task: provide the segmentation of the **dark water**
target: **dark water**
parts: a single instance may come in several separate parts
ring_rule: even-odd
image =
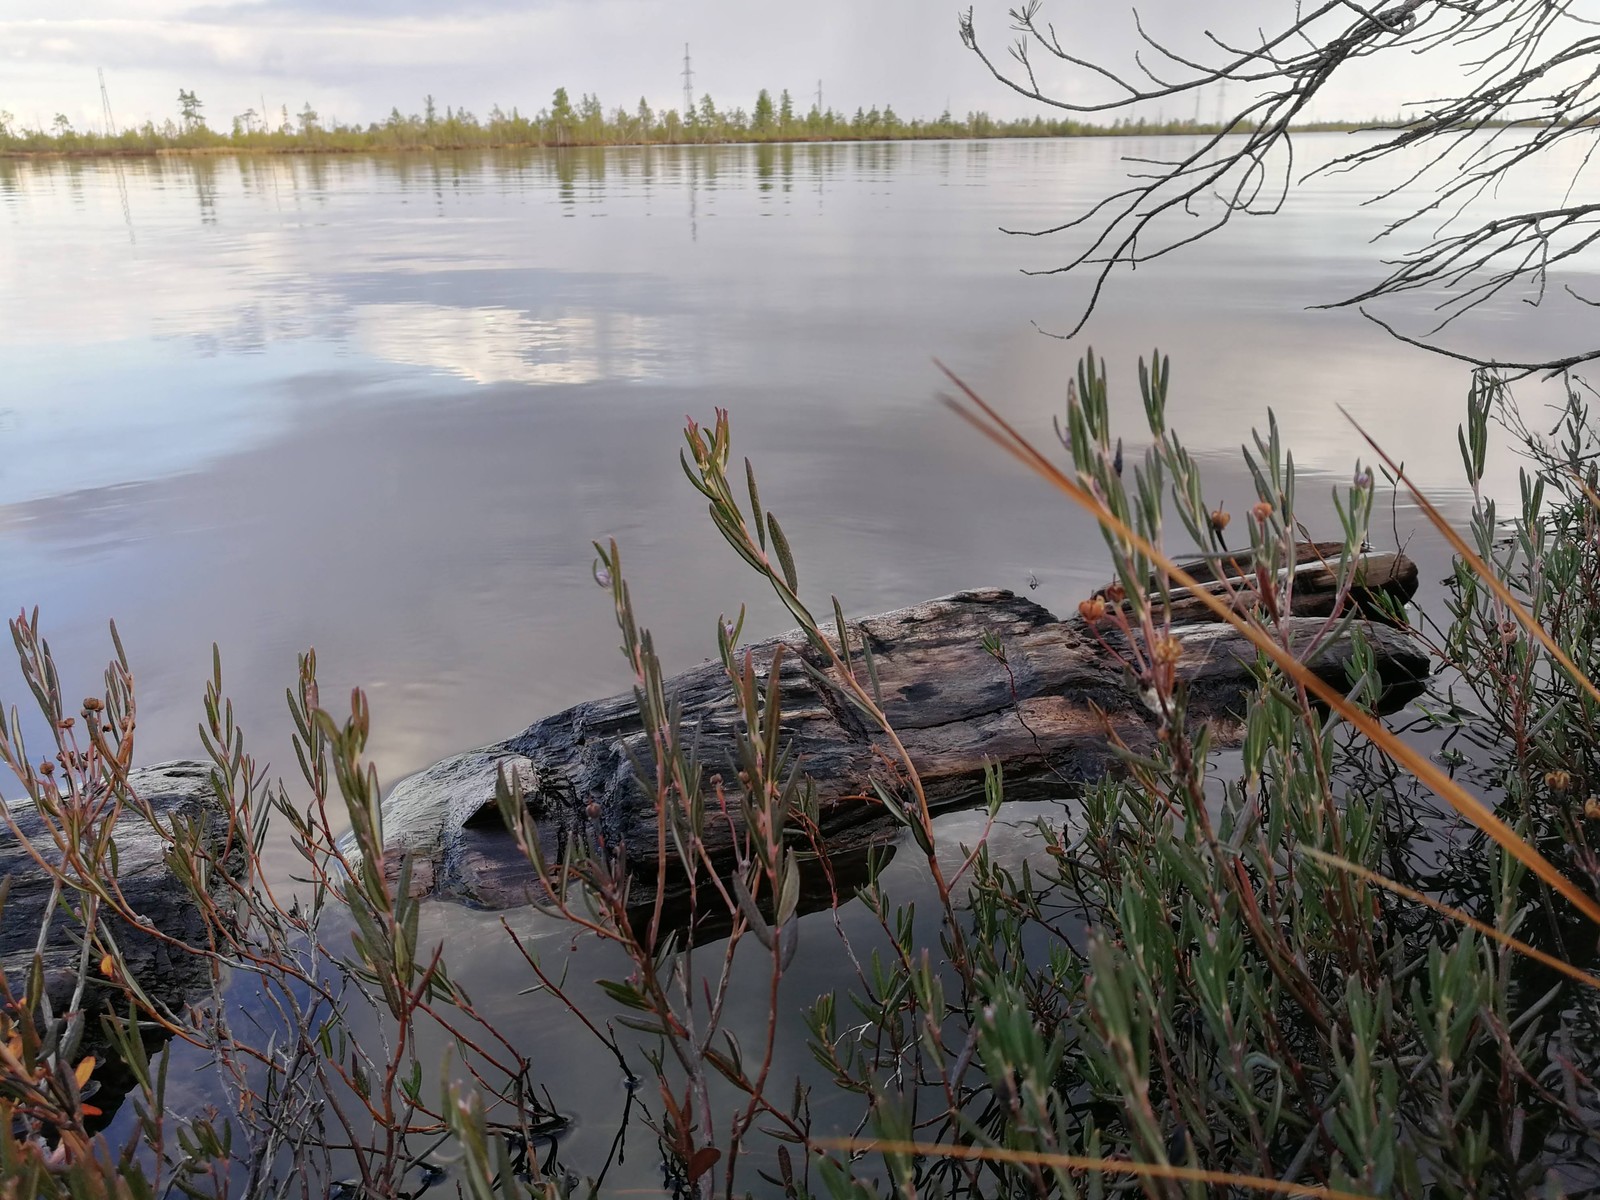
[[[190,755],[213,640],[257,756],[291,766],[282,696],[300,649],[318,648],[326,698],[355,683],[370,691],[375,761],[386,782],[627,681],[607,603],[590,578],[591,540],[614,538],[669,670],[715,653],[714,620],[748,602],[754,637],[789,624],[720,542],[676,462],[683,416],[731,410],[737,453],[750,455],[797,551],[803,587],[864,614],[978,584],[1025,588],[1060,612],[1107,575],[1097,532],[940,408],[937,356],[1041,439],[1087,344],[1106,356],[1131,449],[1141,446],[1136,356],[1158,346],[1174,358],[1172,420],[1235,512],[1252,502],[1236,449],[1273,406],[1301,468],[1308,521],[1362,451],[1338,404],[1376,433],[1454,513],[1463,505],[1454,435],[1468,378],[1461,366],[1397,344],[1353,314],[1305,311],[1375,281],[1379,270],[1369,239],[1396,210],[1358,206],[1385,178],[1333,177],[1308,187],[1276,218],[1253,221],[1116,282],[1083,336],[1067,344],[1040,335],[1073,322],[1084,283],[1019,273],[1063,261],[1066,245],[998,232],[1055,223],[1118,185],[1121,155],[1168,151],[1171,142],[1082,141],[622,150],[595,153],[0,164],[0,609],[39,605],[73,696],[93,690],[114,616],[132,655],[141,694],[141,760]],[[462,973],[549,1049],[553,1092],[570,1083],[602,1114],[620,1092],[594,1072],[604,1053],[504,983],[499,926],[479,914],[436,912]],[[1571,329],[1533,326],[1510,301],[1474,327],[1505,354],[1532,353]],[[811,981],[845,982],[828,941],[801,939]],[[613,1133],[604,1116],[586,1122],[578,1147],[603,1152]],[[1348,146],[1333,135],[1304,140],[1307,164]],[[1501,455],[1491,486],[1511,494],[1516,464]],[[1404,503],[1395,518],[1402,536],[1417,524]]]

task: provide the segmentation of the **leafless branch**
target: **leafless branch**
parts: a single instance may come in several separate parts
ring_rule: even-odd
[[[1386,7],[1345,0],[1287,6],[1286,18],[1245,45],[1206,30],[1207,51],[1186,54],[1132,15],[1142,49],[1125,70],[1076,52],[1042,13],[1044,0],[1027,0],[1010,11],[1014,58],[1024,70],[1008,71],[986,51],[970,9],[958,19],[961,38],[999,82],[1031,100],[1084,116],[1102,116],[1235,84],[1243,84],[1248,96],[1183,152],[1166,159],[1130,158],[1129,184],[1065,220],[1040,229],[1006,231],[1037,236],[1075,232],[1083,242],[1061,265],[1029,273],[1089,272],[1089,295],[1068,337],[1082,329],[1116,269],[1152,261],[1212,234],[1236,217],[1276,213],[1294,186],[1316,175],[1404,161],[1402,181],[1375,191],[1368,204],[1421,190],[1428,198],[1383,227],[1377,238],[1421,237],[1424,244],[1383,262],[1389,273],[1361,292],[1317,306],[1361,308],[1410,292],[1430,294],[1437,323],[1424,333],[1402,337],[1389,322],[1371,318],[1400,338],[1472,363],[1550,370],[1600,357],[1600,350],[1576,350],[1541,363],[1518,364],[1440,347],[1430,340],[1450,323],[1486,302],[1515,295],[1536,306],[1548,296],[1552,270],[1570,271],[1600,235],[1600,204],[1573,202],[1600,138],[1600,35],[1572,0],[1401,0]],[[1361,126],[1359,132],[1382,134],[1296,178],[1292,137],[1312,104],[1354,61],[1378,55],[1394,58],[1396,72],[1416,71],[1409,60],[1423,55],[1460,64],[1461,94],[1418,99],[1393,124]],[[1504,215],[1484,211],[1514,171],[1555,162],[1552,151],[1575,139],[1576,157],[1559,207]],[[1047,92],[1041,57],[1089,94]],[[1565,279],[1556,279],[1559,296],[1588,303]]]

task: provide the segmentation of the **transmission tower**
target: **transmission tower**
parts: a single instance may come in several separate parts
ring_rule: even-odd
[[[822,79],[817,80],[816,105],[819,116],[823,114],[823,98]]]
[[[115,123],[102,68],[97,68],[105,129],[108,136],[113,137],[119,136]]]
[[[686,121],[693,118],[694,108],[693,88],[692,84],[693,74],[688,43],[685,44],[684,65],[682,73],[684,81],[684,113]]]

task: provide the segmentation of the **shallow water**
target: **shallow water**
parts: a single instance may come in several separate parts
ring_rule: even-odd
[[[1216,498],[1238,513],[1252,502],[1237,449],[1272,406],[1302,471],[1303,519],[1327,520],[1327,488],[1347,479],[1363,447],[1337,405],[1370,427],[1455,514],[1464,506],[1454,435],[1468,378],[1462,366],[1398,344],[1353,314],[1306,311],[1378,278],[1371,237],[1397,208],[1358,206],[1385,178],[1336,176],[1314,182],[1275,217],[1251,221],[1116,281],[1083,335],[1069,344],[1040,335],[1074,321],[1084,282],[1019,272],[1060,263],[1066,245],[999,232],[1051,224],[1118,185],[1122,155],[1169,151],[1172,142],[1068,141],[667,149],[555,153],[0,163],[0,609],[40,605],[71,696],[94,689],[115,617],[138,675],[143,761],[191,755],[212,640],[257,756],[291,766],[282,696],[300,650],[317,647],[326,698],[358,683],[370,692],[377,770],[390,782],[449,752],[506,736],[548,712],[627,684],[606,597],[591,580],[592,540],[618,539],[637,605],[670,670],[715,653],[715,618],[749,603],[752,637],[791,624],[721,543],[675,461],[683,418],[731,410],[737,454],[749,454],[798,554],[802,586],[864,615],[976,584],[1012,586],[1063,612],[1108,574],[1098,533],[939,406],[937,356],[1041,440],[1087,344],[1106,356],[1130,452],[1142,447],[1136,356],[1158,346],[1174,358],[1171,420],[1206,466]],[[434,913],[458,972],[512,1009],[526,974],[507,975],[496,923],[481,915]],[[571,1081],[587,1114],[621,1094],[591,1069],[603,1054],[559,1023],[528,1035],[549,1049],[553,1092]],[[1578,329],[1559,316],[1535,328],[1509,300],[1472,327],[1505,355],[1534,353]],[[603,1152],[613,1133],[604,1116],[583,1122],[577,1158]],[[1303,139],[1308,164],[1348,146],[1330,135]],[[1499,455],[1490,489],[1514,495],[1515,463]],[[819,936],[811,978],[843,979]],[[1425,586],[1441,576],[1443,559],[1422,541]],[[914,894],[918,871],[897,859],[891,878]],[[1393,526],[1405,538],[1418,522],[1402,503]],[[0,696],[19,694],[8,666]]]

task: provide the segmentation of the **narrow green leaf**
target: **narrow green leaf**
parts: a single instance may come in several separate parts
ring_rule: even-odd
[[[761,548],[766,550],[766,533],[761,521],[762,510],[754,472],[750,459],[746,456],[745,463],[748,490],[750,499],[752,518],[755,524]]]
[[[775,516],[770,511],[767,515],[767,522],[774,549],[778,556],[785,580],[791,592],[798,592],[797,574],[790,546]]]
[[[781,926],[787,923],[797,910],[800,890],[800,870],[792,852],[784,856],[781,872],[780,892],[775,912],[775,924]]]

